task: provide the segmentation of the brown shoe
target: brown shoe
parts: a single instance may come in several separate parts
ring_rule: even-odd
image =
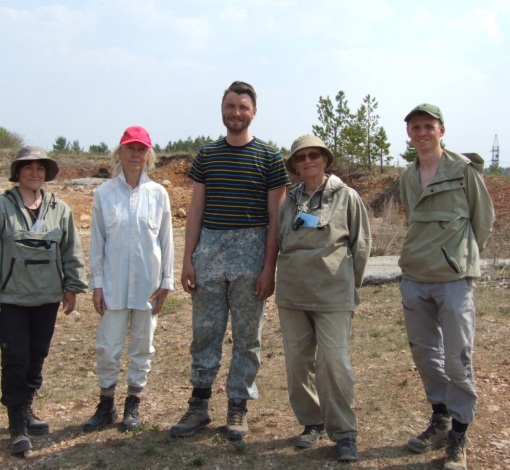
[[[246,416],[248,411],[246,407],[247,400],[238,398],[229,399],[228,403],[227,422],[227,438],[233,440],[242,440],[248,433],[248,425]]]
[[[188,409],[181,419],[178,424],[171,427],[170,432],[171,436],[176,437],[188,437],[193,435],[198,430],[206,426],[212,422],[212,417],[208,407],[209,401],[208,399],[202,399],[195,397],[191,397],[188,401],[189,405]]]
[[[466,453],[467,447],[467,439],[465,433],[460,436],[451,431],[448,434],[446,450],[446,456],[443,470],[467,470],[467,465]]]
[[[448,432],[451,424],[451,420],[450,418],[440,414],[432,414],[429,425],[426,430],[419,435],[410,439],[407,444],[408,449],[416,453],[423,453],[437,448],[444,447],[446,444]]]

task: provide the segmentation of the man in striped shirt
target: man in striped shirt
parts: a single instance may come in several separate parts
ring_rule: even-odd
[[[289,181],[280,152],[249,133],[249,126],[256,114],[256,94],[252,86],[243,82],[234,82],[224,93],[222,103],[222,118],[227,130],[226,138],[207,144],[199,151],[189,175],[194,182],[192,199],[187,219],[184,260],[181,281],[184,289],[193,296],[193,339],[190,349],[192,357],[191,383],[194,387],[187,411],[179,423],[171,428],[171,434],[180,437],[189,436],[212,421],[209,406],[213,383],[220,367],[223,340],[230,310],[232,317],[233,352],[227,383],[228,406],[227,421],[227,438],[242,439],[248,432],[246,403],[248,399],[256,399],[258,395],[255,379],[260,365],[260,347],[263,315],[265,300],[273,294],[276,259],[278,251],[277,230],[278,209],[285,196],[285,188]]]

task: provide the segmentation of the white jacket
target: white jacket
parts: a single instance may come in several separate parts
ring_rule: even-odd
[[[107,307],[112,310],[125,309],[149,310],[153,307],[147,300],[160,288],[174,290],[173,260],[174,256],[171,212],[168,194],[164,188],[150,179],[144,171],[141,176],[139,186],[133,190],[127,183],[123,171],[118,176],[98,186],[94,197],[90,255],[91,270],[90,289],[102,288]]]

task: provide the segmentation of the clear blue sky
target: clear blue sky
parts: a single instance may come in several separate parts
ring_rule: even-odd
[[[317,122],[316,105],[320,95],[334,97],[339,90],[345,91],[351,110],[355,111],[368,93],[379,101],[380,124],[386,128],[394,157],[404,151],[406,135],[403,118],[417,103],[428,102],[441,106],[446,122],[446,147],[459,152],[477,152],[489,162],[495,133],[499,137],[501,166],[510,166],[510,0],[430,0],[424,3],[407,0],[303,0],[252,0],[248,2],[229,0],[200,0],[172,1],[114,0],[36,1],[0,0],[0,125],[23,136],[27,143],[50,148],[59,134],[86,147],[105,141],[111,149],[117,144],[124,129],[131,124],[147,127],[154,141],[164,147],[169,140],[206,135],[216,137],[224,131],[220,115],[220,101],[224,89],[234,80],[243,80],[253,84],[259,96],[258,113],[251,127],[253,135],[289,148],[295,138],[310,131]]]

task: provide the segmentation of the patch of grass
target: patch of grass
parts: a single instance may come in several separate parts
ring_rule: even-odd
[[[186,303],[186,300],[171,297],[166,300],[159,314],[161,316],[168,315],[172,315],[178,313]]]
[[[382,335],[381,334],[379,331],[375,331],[371,333],[371,336],[374,338],[378,338]]]
[[[216,433],[213,437],[212,439],[212,443],[215,445],[224,445],[227,441],[225,437],[221,434],[220,433]]]
[[[499,312],[503,315],[510,315],[510,307],[505,307],[501,306],[499,309]]]
[[[149,445],[143,448],[143,455],[148,456],[153,456],[157,454],[157,450],[155,446],[153,445]]]
[[[409,380],[405,379],[400,382],[399,382],[398,386],[404,388],[402,387],[406,387],[408,385],[408,381]]]
[[[106,462],[103,458],[97,456],[95,462],[91,463],[94,468],[100,468],[105,469],[103,468],[108,468],[108,466]]]
[[[205,463],[205,458],[201,456],[197,456],[199,457],[195,457],[192,461],[193,465],[197,467],[202,467]]]
[[[246,453],[247,449],[247,444],[245,440],[246,439],[243,439],[239,440],[232,442],[232,446],[235,450],[238,453],[242,454]]]

